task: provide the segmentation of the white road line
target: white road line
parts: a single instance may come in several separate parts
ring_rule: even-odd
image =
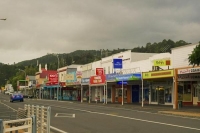
[[[56,113],[55,117],[66,117],[75,118],[75,114],[63,113]]]
[[[121,110],[131,111],[135,112],[144,113],[157,115],[168,116],[173,117],[186,119],[199,120],[200,122],[200,118],[194,118],[185,116],[181,116],[168,114],[156,113],[145,111],[138,110],[132,109],[128,109],[113,107],[109,107],[94,105],[88,105],[91,106],[101,108],[107,108],[107,109],[111,108]],[[73,104],[80,105],[85,105],[83,104],[75,103]],[[64,101],[62,102],[66,102],[68,101]]]
[[[153,121],[142,119],[141,119],[130,117],[123,116],[112,114],[103,113],[99,112],[95,112],[86,110],[79,109],[69,108],[63,107],[52,105],[51,106],[62,108],[74,110],[79,111],[85,112],[93,114],[96,114],[109,116],[121,118],[128,119],[132,120],[145,122],[150,123],[158,124],[163,125],[175,127],[183,128],[187,129],[200,131],[200,128],[187,127],[185,126],[178,125],[166,123]]]
[[[18,112],[17,111],[17,110],[1,102],[0,103],[6,106],[14,111]]]

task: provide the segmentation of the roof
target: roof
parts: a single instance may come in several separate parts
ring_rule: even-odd
[[[42,73],[40,73],[40,78],[44,78],[48,77],[49,74],[57,74],[57,71],[53,70],[48,70],[46,71],[42,71]]]
[[[190,44],[177,47],[173,48],[170,49],[172,50],[177,49],[185,47],[193,46],[194,45],[198,45],[200,43],[196,43],[194,44]]]
[[[78,68],[76,67],[80,66],[82,65],[73,64],[66,67],[69,68]]]

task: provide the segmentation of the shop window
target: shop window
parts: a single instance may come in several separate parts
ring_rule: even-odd
[[[151,89],[151,102],[157,102],[157,94],[156,87],[154,85]]]
[[[183,90],[184,86],[184,82],[179,82],[178,85],[178,100],[183,100],[183,92],[184,88]]]
[[[183,97],[183,101],[192,101],[191,96],[191,83],[189,82],[184,82],[184,86]]]
[[[165,90],[165,102],[170,103],[172,102],[172,88],[170,87],[166,87]]]

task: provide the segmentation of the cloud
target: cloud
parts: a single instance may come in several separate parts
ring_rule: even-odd
[[[19,62],[39,57],[49,52],[66,53],[81,49],[101,49],[132,48],[144,45],[149,42],[158,42],[164,39],[171,39],[175,41],[184,40],[188,42],[195,43],[199,41],[200,27],[200,16],[198,12],[200,5],[198,0],[189,1],[185,0],[179,0],[175,1],[171,0],[162,1],[158,0],[147,0],[139,1],[128,0],[124,1],[118,0],[99,0],[95,1],[91,0],[74,1],[68,0],[48,0],[38,1],[40,0],[28,1],[23,0],[19,1],[8,0],[4,1],[0,1],[0,17],[7,18],[7,21],[0,21],[0,50],[1,54],[0,58],[0,62],[7,63]]]

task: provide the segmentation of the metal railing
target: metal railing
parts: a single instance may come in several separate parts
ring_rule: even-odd
[[[50,133],[50,121],[51,107],[38,106],[32,105],[24,105],[24,109],[27,110],[27,117],[31,117],[29,116],[35,115],[36,117],[36,132],[39,133],[37,132],[42,133]]]

